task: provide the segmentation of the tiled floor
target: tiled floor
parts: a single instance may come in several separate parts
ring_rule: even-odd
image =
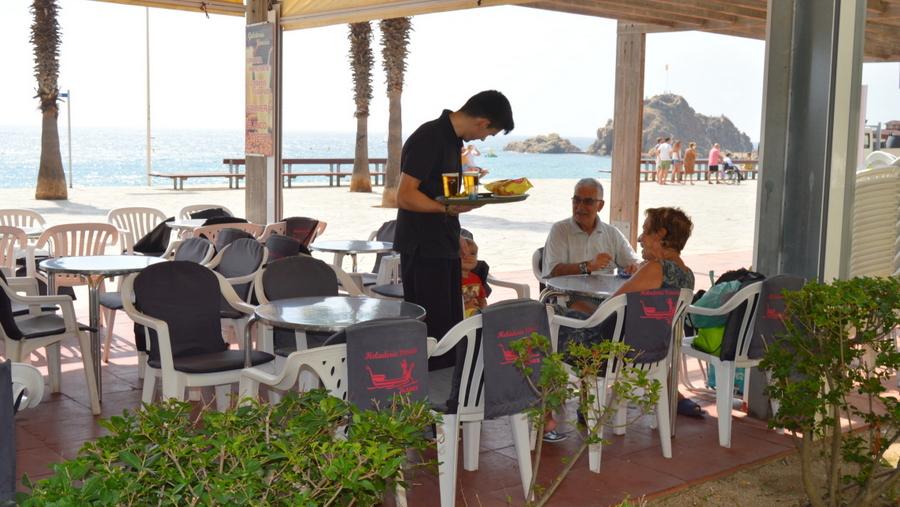
[[[625,495],[655,497],[698,483],[792,452],[793,447],[790,438],[766,429],[764,423],[735,412],[732,449],[721,448],[718,444],[714,399],[694,396],[711,413],[703,419],[677,417],[672,459],[662,458],[658,432],[650,427],[650,417],[645,416],[628,428],[625,436],[614,436],[609,429],[605,436],[612,443],[603,449],[601,473],[596,475],[588,470],[586,454],[581,457],[557,491],[550,505],[604,506],[620,502]],[[116,321],[116,336],[109,364],[103,365],[103,392],[102,415],[94,417],[90,412],[86,387],[77,348],[72,344],[63,344],[63,392],[50,395],[48,387],[40,406],[19,413],[16,418],[17,472],[36,480],[51,473],[47,464],[75,456],[82,443],[102,436],[106,431],[97,424],[97,419],[110,417],[139,406],[141,385],[137,380],[136,357],[130,345],[132,322],[121,312]],[[484,422],[482,430],[479,471],[459,471],[458,504],[483,506],[522,505],[524,501],[508,423],[503,419]],[[561,429],[571,437],[559,444],[545,444],[539,481],[546,486],[563,466],[562,459],[572,455],[582,441],[570,426],[562,424]],[[413,477],[409,498],[412,506],[437,505],[438,491],[437,477],[432,471]],[[530,271],[495,274],[500,278],[534,283]],[[491,299],[506,297],[501,288]],[[42,357],[33,364],[42,368],[46,364]],[[86,322],[86,311],[79,310],[80,319]],[[84,307],[85,298],[75,305]]]

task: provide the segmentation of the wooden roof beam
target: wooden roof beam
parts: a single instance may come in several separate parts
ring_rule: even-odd
[[[865,29],[867,33],[876,32],[893,36],[900,36],[900,26],[891,24],[868,21],[866,24]]]
[[[591,0],[599,3],[614,4],[626,4],[630,7],[645,10],[649,14],[661,18],[670,18],[678,22],[680,17],[732,23],[737,21],[737,16],[720,9],[701,8],[698,4],[702,2],[706,4],[714,3],[706,0],[693,0],[692,5],[686,5],[684,1],[674,0],[630,0],[626,2],[619,0]]]
[[[681,23],[691,25],[695,28],[703,25],[706,20],[696,17],[685,16],[673,13],[664,13],[654,8],[646,7],[653,2],[643,0],[637,0],[626,5],[620,1],[614,0],[550,0],[556,4],[570,5],[592,9],[601,10],[608,13],[612,13],[609,18],[623,20],[632,20],[665,26],[669,23]]]
[[[598,7],[594,5],[589,6],[577,5],[570,1],[548,0],[519,4],[518,6],[552,11],[573,14],[604,18],[623,21],[643,26],[656,25],[650,31],[654,32],[658,31],[663,32],[669,31],[675,27],[675,23],[671,21],[667,21],[640,15],[624,15],[621,13],[609,11]],[[695,30],[697,27],[692,25],[684,30]]]
[[[662,10],[671,11],[676,8],[680,11],[684,11],[685,15],[693,15],[716,21],[731,22],[737,18],[742,17],[747,17],[757,19],[766,19],[766,5],[762,4],[762,9],[745,8],[740,6],[727,6],[716,0],[692,0],[689,5],[682,0],[658,0],[656,1],[669,5]]]
[[[868,21],[892,19],[900,18],[900,5],[894,4],[883,4],[883,9],[878,11],[867,10],[866,17]]]

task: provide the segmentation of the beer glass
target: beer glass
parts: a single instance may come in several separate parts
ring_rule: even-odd
[[[467,194],[469,199],[478,199],[478,187],[480,172],[476,171],[463,171],[463,177],[465,188]]]
[[[456,196],[459,192],[459,173],[442,173],[443,180],[444,196],[448,198],[452,198]]]

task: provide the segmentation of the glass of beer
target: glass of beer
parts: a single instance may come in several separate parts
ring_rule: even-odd
[[[463,178],[466,191],[469,199],[478,199],[478,188],[480,172],[476,171],[463,171]]]
[[[452,198],[456,196],[459,192],[459,173],[442,173],[443,180],[444,196],[448,198]]]

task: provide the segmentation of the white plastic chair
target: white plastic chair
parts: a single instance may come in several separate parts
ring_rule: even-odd
[[[107,218],[108,223],[115,226],[119,232],[121,249],[129,255],[134,255],[133,247],[136,241],[148,234],[157,226],[166,220],[166,215],[160,210],[148,207],[122,207],[113,209],[108,213]]]
[[[658,428],[663,457],[672,458],[669,388],[669,366],[675,353],[676,338],[680,336],[678,330],[682,328],[683,317],[694,293],[689,289],[682,289],[672,318],[671,330],[673,338],[666,358],[652,363],[641,363],[639,355],[629,367],[645,371],[648,379],[660,381],[661,387],[658,401],[654,408],[655,420],[651,427]],[[625,313],[627,305],[627,295],[623,294],[605,301],[587,320],[576,319],[555,315],[551,317],[551,336],[554,350],[558,350],[558,332],[560,326],[575,328],[588,328],[597,326],[611,316],[616,314],[616,325],[612,341],[623,341],[625,329]],[[617,381],[623,379],[624,372],[619,364],[607,365],[604,377],[589,376],[583,379],[590,394],[594,395],[594,404],[588,409],[587,420],[590,428],[596,424],[599,415],[610,400],[606,396],[607,387],[611,387]],[[620,399],[615,414],[614,435],[624,435],[626,431],[627,417],[627,405]],[[602,444],[590,444],[589,449],[589,469],[599,474],[602,454]]]
[[[42,399],[44,390],[44,380],[42,375],[38,369],[31,365],[20,363],[12,363],[12,378],[13,400],[17,400],[22,396],[17,410],[36,407]]]
[[[191,237],[204,237],[215,244],[218,234],[224,229],[229,228],[241,230],[252,234],[255,239],[259,239],[265,228],[264,226],[250,223],[223,223],[195,228]]]
[[[173,357],[173,347],[168,324],[165,320],[157,319],[137,310],[132,302],[135,281],[142,273],[138,273],[127,276],[123,283],[122,289],[124,310],[134,322],[156,332],[159,351],[159,364],[155,367],[152,361],[148,361],[148,370],[145,374],[142,396],[143,403],[151,403],[154,398],[158,379],[162,379],[162,393],[164,398],[184,399],[185,387],[216,386],[216,404],[219,411],[227,410],[229,402],[227,395],[230,391],[232,383],[240,381],[244,355],[238,351],[215,352],[179,358]],[[143,274],[150,277],[176,269],[181,287],[198,282],[196,276],[184,278],[185,267],[193,273],[205,276],[207,268],[188,262],[159,263],[148,267]],[[218,282],[218,292],[208,297],[224,297],[230,306],[242,313],[249,315],[253,313],[255,307],[242,302],[226,279],[217,273],[211,272]],[[269,354],[251,350],[254,366],[273,365],[273,357]],[[219,368],[211,369],[191,367],[190,363],[199,358],[202,364],[219,363],[229,363]],[[185,312],[192,311],[186,307]]]
[[[110,224],[94,223],[75,223],[53,226],[45,229],[35,244],[35,249],[28,248],[26,266],[28,276],[35,277],[47,283],[47,277],[36,269],[35,250],[47,247],[52,257],[57,258],[61,257],[78,256],[104,255],[108,244],[115,244],[118,240],[118,230]],[[86,283],[79,275],[58,273],[55,279],[57,291],[59,287],[85,285]],[[100,290],[106,290],[102,284]]]
[[[7,329],[0,325],[0,332],[5,342],[6,357],[16,363],[30,362],[29,357],[32,352],[40,348],[45,348],[52,393],[60,392],[61,374],[60,341],[70,338],[76,338],[81,351],[83,367],[87,382],[91,408],[94,414],[100,414],[98,391],[93,366],[89,333],[80,328],[75,316],[74,308],[71,297],[64,295],[36,296],[21,296],[14,291],[0,278],[0,289],[10,302],[28,306],[33,309],[30,315],[15,319],[9,318],[8,322],[16,325],[15,329]],[[41,313],[39,308],[44,305],[58,305],[63,316]],[[0,313],[10,312],[10,306],[0,301]],[[17,340],[12,337],[19,332],[25,336]]]
[[[0,267],[8,268],[9,276],[13,276],[17,268],[17,258],[20,254],[24,255],[28,245],[27,237],[24,231],[18,227],[10,226],[0,226]]]
[[[264,243],[270,235],[275,234],[285,235],[286,227],[286,222],[282,221],[280,222],[270,223],[266,225],[263,231],[259,236],[259,241]]]
[[[467,341],[466,355],[462,367],[462,384],[459,391],[457,414],[442,414],[443,421],[437,424],[437,442],[439,467],[440,503],[442,507],[455,507],[458,469],[459,426],[463,431],[463,468],[468,471],[478,470],[481,422],[485,415],[483,382],[484,366],[481,347],[476,348],[476,331],[483,326],[483,318],[479,313],[454,325],[438,343],[432,357],[450,352],[462,339]],[[523,490],[524,498],[530,498],[529,484],[532,476],[532,468],[529,433],[530,423],[526,414],[519,413],[508,416],[512,432]],[[553,311],[548,309],[548,316]]]
[[[17,227],[42,228],[46,227],[46,221],[42,215],[36,211],[28,209],[0,209],[0,225]]]
[[[223,205],[211,204],[194,204],[190,205],[186,205],[180,209],[177,216],[181,220],[191,220],[191,213],[208,209],[214,209],[218,208],[223,210],[228,216],[235,216],[232,211]]]
[[[849,277],[871,276],[890,276],[900,274],[900,245],[898,245],[898,222],[900,222],[900,167],[890,165],[859,171],[856,176],[856,185],[851,234]]]
[[[737,343],[735,359],[731,361],[723,360],[717,355],[701,351],[692,347],[692,343],[696,336],[684,337],[680,349],[681,355],[695,358],[715,366],[716,396],[718,419],[719,442],[722,447],[730,448],[733,404],[733,388],[736,368],[750,368],[759,364],[760,359],[749,359],[748,354],[753,332],[753,325],[758,305],[762,281],[747,286],[735,293],[728,302],[718,308],[704,308],[690,305],[686,313],[707,316],[727,315],[744,303],[748,304],[737,330]],[[744,388],[745,399],[748,394],[748,389]]]

